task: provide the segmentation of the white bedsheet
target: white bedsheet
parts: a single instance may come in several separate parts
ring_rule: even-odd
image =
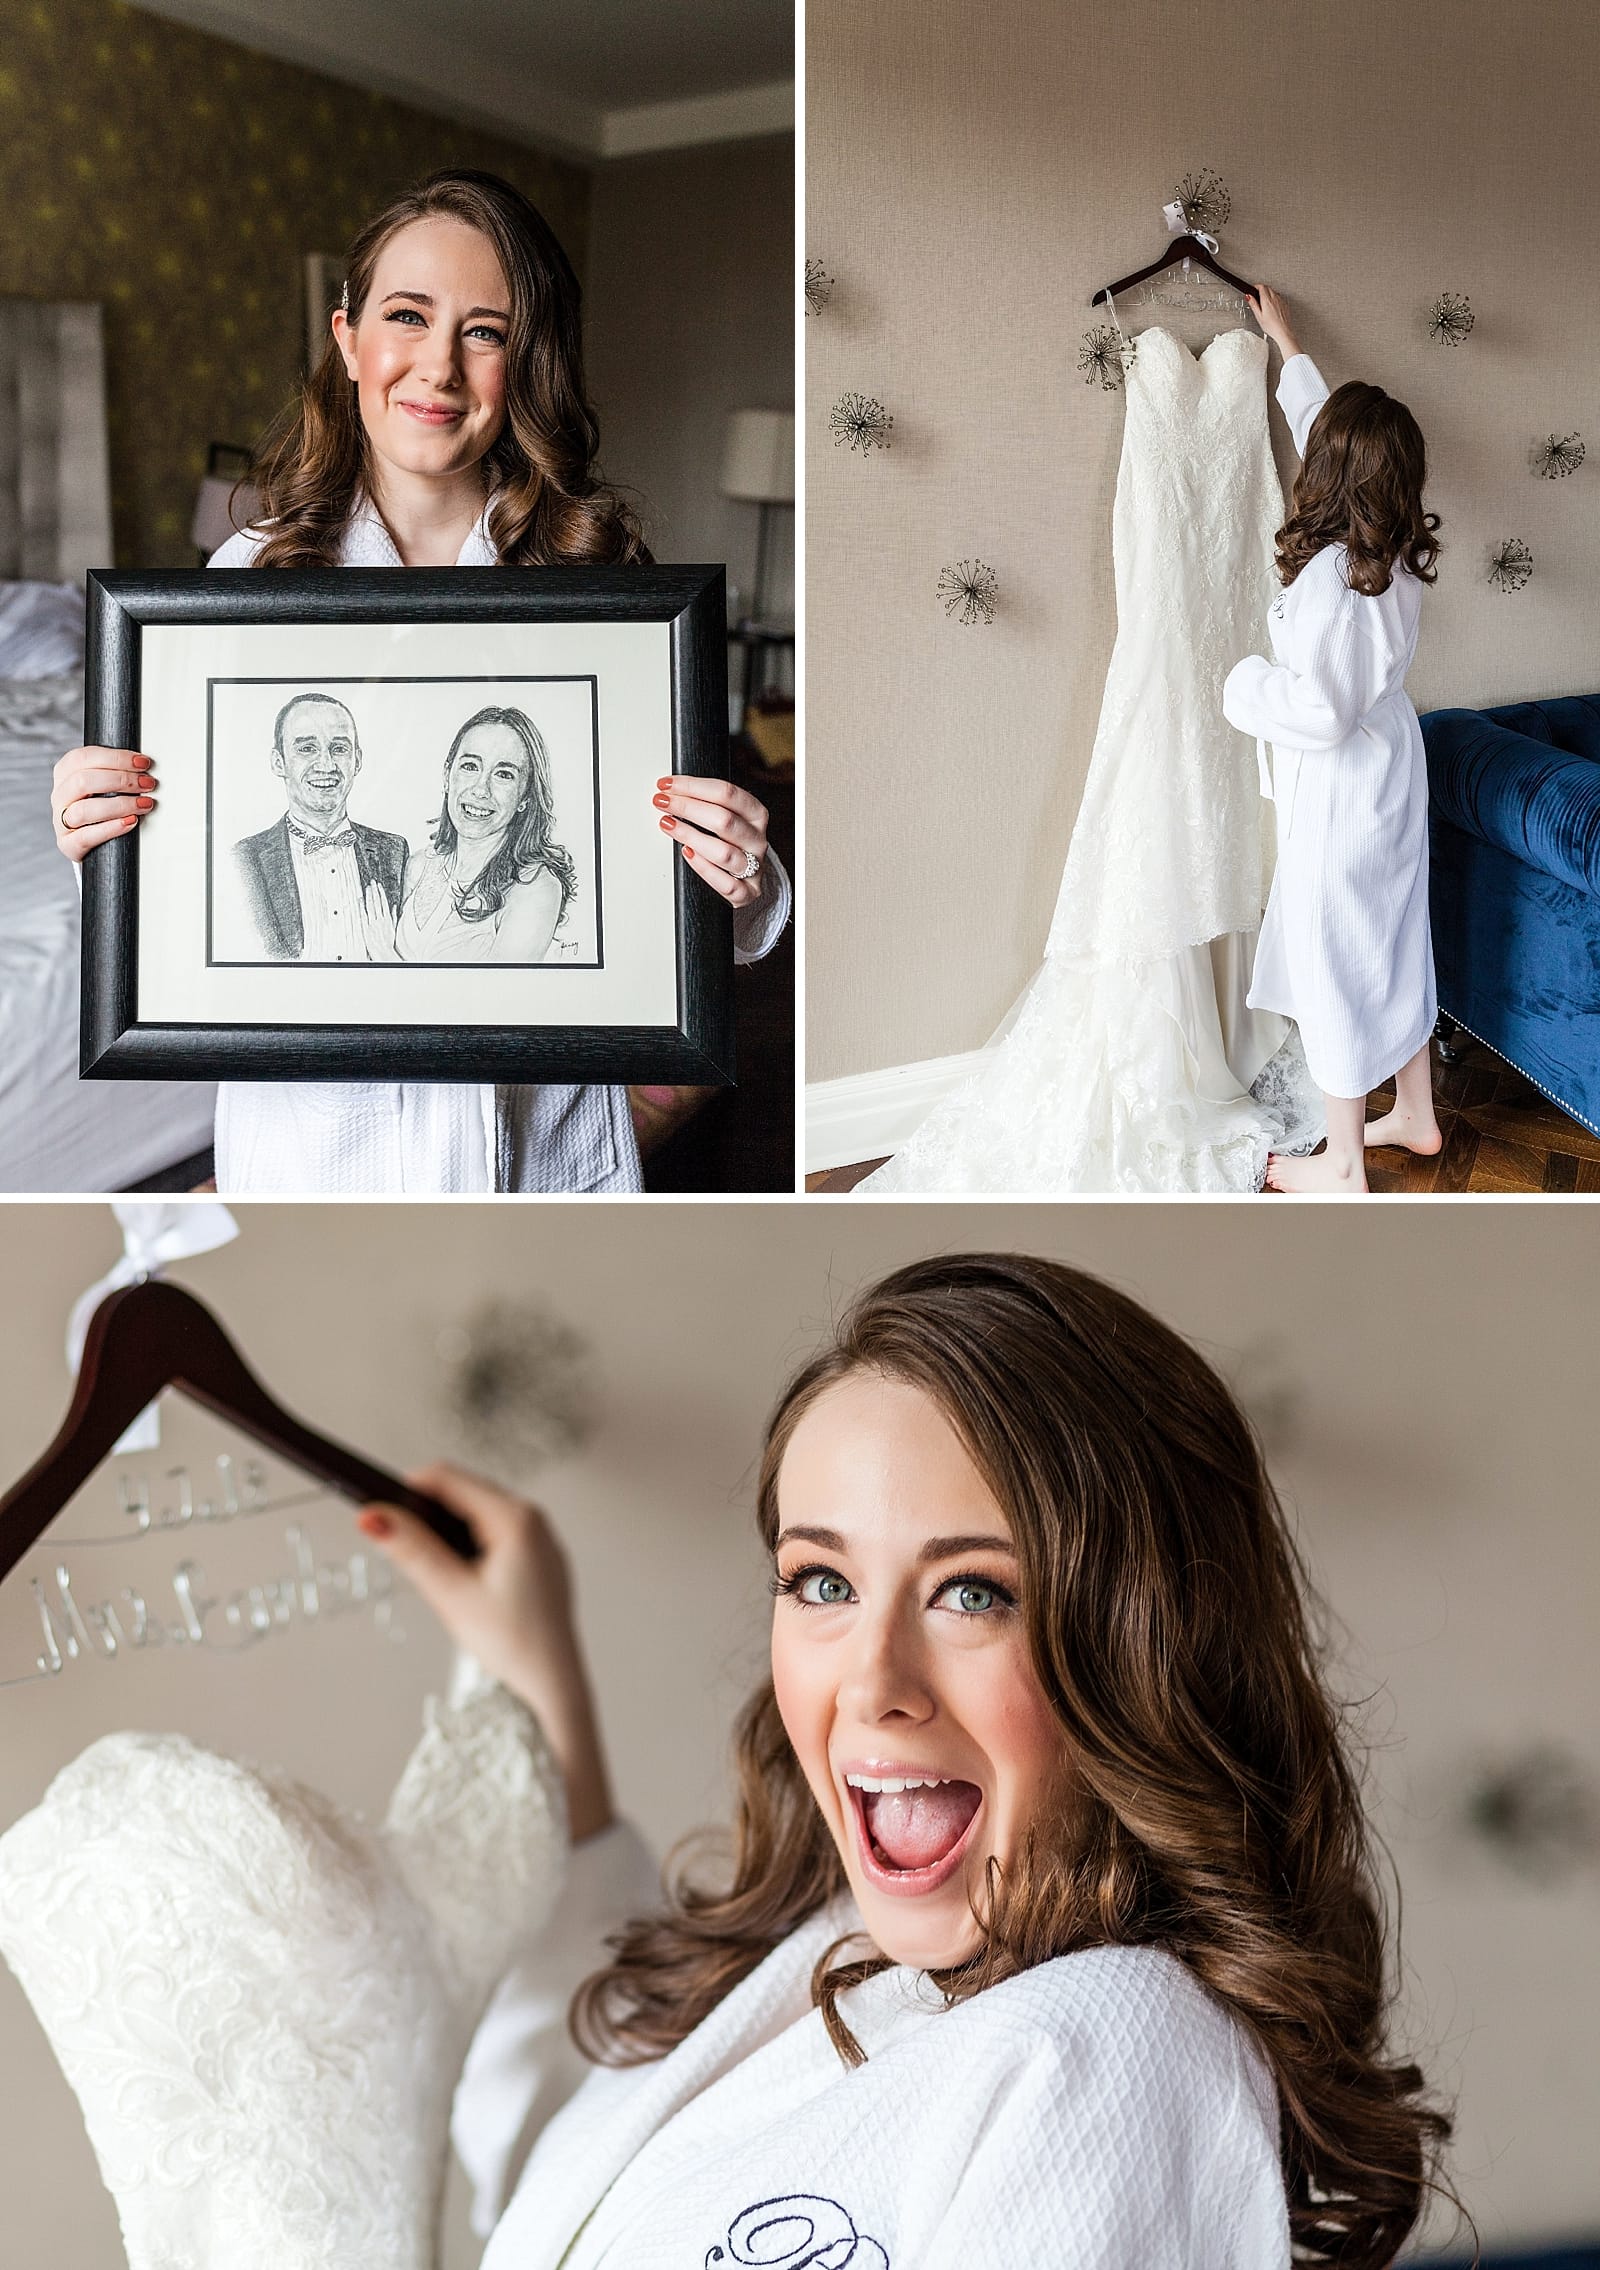
[[[47,796],[55,758],[82,738],[82,676],[74,673],[27,679],[0,678],[0,1087],[0,1192],[106,1192],[120,1190],[191,1157],[211,1144],[215,1094],[212,1084],[83,1081],[78,1078],[79,904],[74,875],[54,845]]]

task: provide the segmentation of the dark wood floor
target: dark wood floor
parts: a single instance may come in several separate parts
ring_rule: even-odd
[[[1438,1156],[1424,1159],[1396,1149],[1369,1154],[1367,1179],[1374,1194],[1549,1193],[1600,1194],[1600,1139],[1560,1110],[1518,1072],[1463,1034],[1458,1062],[1445,1066],[1434,1051],[1435,1096],[1444,1143]],[[882,1161],[874,1160],[807,1177],[807,1192],[840,1193],[849,1191]],[[1392,1088],[1372,1097],[1368,1116],[1375,1116],[1393,1100]]]

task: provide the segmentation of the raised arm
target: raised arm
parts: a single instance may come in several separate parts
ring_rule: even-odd
[[[457,2090],[451,2127],[458,2155],[472,2183],[474,2228],[485,2236],[506,2204],[535,2136],[582,2080],[588,2068],[566,2033],[567,2008],[578,1984],[605,1960],[605,1934],[660,1903],[660,1873],[637,1831],[614,1816],[596,1709],[576,1630],[567,1558],[548,1521],[536,1507],[453,1467],[440,1464],[408,1477],[466,1519],[482,1550],[472,1564],[459,1560],[413,1516],[386,1505],[365,1509],[359,1522],[438,1615],[468,1661],[457,1670],[461,1688],[488,1675],[529,1705],[539,1720],[565,1782],[571,1843],[565,1883],[553,1915],[523,1946],[480,2023]]]
[[[1270,286],[1258,285],[1251,299],[1263,333],[1278,347],[1282,359],[1277,398],[1291,431],[1297,454],[1303,457],[1306,439],[1316,416],[1330,392],[1314,362],[1303,350],[1294,331],[1285,299]]]
[[[540,1509],[463,1471],[441,1463],[407,1478],[465,1519],[481,1547],[478,1560],[463,1562],[414,1516],[391,1506],[367,1508],[358,1524],[410,1581],[456,1642],[489,1675],[527,1704],[540,1721],[565,1781],[571,1839],[575,1846],[606,1828],[612,1820],[610,1788],[593,1697],[576,1630],[566,1555]]]

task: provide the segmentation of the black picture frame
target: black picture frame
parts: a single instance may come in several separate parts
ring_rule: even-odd
[[[724,900],[675,861],[676,1021],[670,1025],[553,1027],[158,1023],[141,1020],[137,995],[141,830],[98,845],[83,861],[80,1076],[94,1079],[279,1080],[733,1085],[732,913]],[[629,568],[90,572],[87,581],[85,744],[139,748],[142,637],[156,625],[662,623],[668,626],[673,772],[724,777],[728,758],[725,570],[720,565],[655,565]]]

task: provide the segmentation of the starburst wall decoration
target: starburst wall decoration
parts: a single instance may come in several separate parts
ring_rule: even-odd
[[[942,570],[938,580],[937,595],[944,604],[947,617],[955,616],[964,626],[993,623],[997,601],[997,579],[994,569],[975,559],[961,561]]]
[[[1078,365],[1086,385],[1099,385],[1103,390],[1112,391],[1123,384],[1126,372],[1134,360],[1135,341],[1127,340],[1111,325],[1099,325],[1085,333],[1081,339]]]
[[[889,435],[895,421],[881,402],[874,398],[852,392],[841,397],[830,412],[829,424],[836,446],[844,445],[867,456],[875,449],[890,448]]]
[[[1439,295],[1429,311],[1429,331],[1435,342],[1456,346],[1463,342],[1474,327],[1475,317],[1467,295],[1446,291]]]
[[[1568,477],[1584,463],[1587,448],[1577,432],[1561,436],[1550,435],[1535,447],[1533,463],[1535,473],[1540,477],[1552,480]]]
[[[538,1301],[489,1300],[438,1332],[435,1395],[456,1445],[479,1465],[486,1465],[510,1484],[526,1479],[538,1469],[581,1448],[593,1435],[600,1413],[599,1379],[590,1342],[558,1313]]]
[[[1184,175],[1173,190],[1173,201],[1182,207],[1185,223],[1191,231],[1203,231],[1212,235],[1219,234],[1231,215],[1231,196],[1222,180],[1212,168],[1202,168]]]
[[[827,271],[821,261],[808,259],[805,268],[804,293],[807,315],[819,313],[830,303],[835,287],[835,280]]]
[[[1499,590],[1509,593],[1520,591],[1528,582],[1533,572],[1533,556],[1528,546],[1520,539],[1505,539],[1492,555],[1488,580]]]

